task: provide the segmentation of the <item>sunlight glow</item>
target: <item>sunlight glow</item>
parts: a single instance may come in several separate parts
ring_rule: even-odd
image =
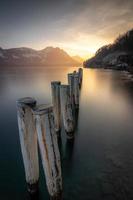
[[[108,44],[112,42],[112,40],[106,40],[103,38],[99,37],[95,35],[90,35],[81,33],[77,33],[74,38],[69,41],[63,41],[59,42],[51,41],[45,41],[45,46],[51,46],[58,47],[63,49],[71,56],[73,56],[78,55],[84,59],[86,59],[92,57],[99,48],[104,45]],[[43,42],[35,45],[34,48],[39,49],[40,49],[44,48],[44,44]]]

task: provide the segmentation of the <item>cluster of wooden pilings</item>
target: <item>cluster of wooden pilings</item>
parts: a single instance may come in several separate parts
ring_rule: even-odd
[[[30,194],[34,194],[38,191],[39,173],[38,148],[39,146],[46,182],[47,187],[51,200],[62,200],[62,182],[61,165],[60,154],[58,144],[58,138],[60,137],[61,125],[61,117],[63,122],[65,132],[66,130],[67,139],[71,139],[74,137],[75,123],[75,112],[79,107],[79,91],[82,84],[83,72],[82,68],[79,68],[77,73],[75,70],[73,73],[68,74],[68,85],[64,85],[57,81],[51,82],[52,101],[52,105],[37,105],[36,100],[30,97],[20,98],[22,99],[17,100],[17,110],[19,133],[20,141],[23,160],[27,185],[28,190]]]

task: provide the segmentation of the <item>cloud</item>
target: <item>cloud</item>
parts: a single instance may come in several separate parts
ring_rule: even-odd
[[[47,0],[43,1],[43,0],[27,0],[20,1],[16,0],[12,0],[12,5],[10,4],[10,0],[5,0],[0,9],[0,24],[2,28],[0,29],[1,43],[2,46],[10,47],[12,46],[29,45],[32,47],[41,48],[48,44],[52,45],[54,44],[58,46],[64,47],[76,53],[76,48],[81,50],[84,54],[84,52],[88,53],[90,51],[94,52],[98,48],[103,45],[111,42],[120,34],[125,32],[133,27],[133,1],[131,0],[74,0],[57,0],[53,1]]]

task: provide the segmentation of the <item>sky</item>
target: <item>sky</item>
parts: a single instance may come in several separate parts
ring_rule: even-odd
[[[93,55],[97,49],[106,44],[112,43],[115,38],[120,34],[122,34],[133,27],[133,0],[0,0],[0,45],[2,48],[23,47],[28,47],[36,49],[42,49],[48,46],[60,47],[67,51],[71,55],[78,55],[84,58],[87,58]]]

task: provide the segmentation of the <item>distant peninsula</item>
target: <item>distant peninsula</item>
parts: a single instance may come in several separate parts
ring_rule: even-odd
[[[0,67],[9,66],[56,66],[54,65],[63,66],[75,66],[80,64],[81,62],[78,60],[72,57],[66,52],[64,50],[57,47],[46,47],[45,49],[39,50],[35,50],[30,48],[22,47],[20,48],[16,48],[6,49],[0,48]]]
[[[130,30],[124,34],[119,36],[114,42],[113,44],[110,44],[102,47],[96,52],[94,57],[85,61],[84,62],[84,67],[89,68],[103,68],[121,70],[127,70],[133,72],[133,29]]]

